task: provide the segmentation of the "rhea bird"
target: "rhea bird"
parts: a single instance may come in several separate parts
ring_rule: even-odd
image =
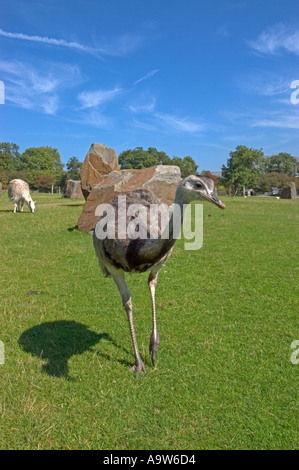
[[[125,273],[139,273],[149,270],[148,284],[151,296],[152,310],[152,332],[150,338],[149,349],[153,365],[155,365],[156,355],[160,342],[157,326],[155,296],[158,273],[171,254],[176,240],[175,233],[175,219],[173,211],[164,230],[159,226],[158,237],[151,238],[149,222],[147,220],[147,236],[143,238],[130,238],[127,233],[120,233],[116,225],[115,236],[111,238],[105,237],[98,237],[98,229],[103,226],[104,211],[96,224],[93,236],[94,246],[102,272],[106,276],[111,276],[118,288],[124,308],[127,314],[135,358],[135,362],[131,370],[135,371],[136,378],[141,371],[146,372],[145,365],[140,355],[134,327],[131,295],[125,280]],[[182,227],[185,206],[193,201],[200,201],[204,200],[215,204],[223,210],[226,206],[218,199],[213,180],[207,177],[195,175],[191,175],[181,181],[177,188],[175,196],[175,207],[181,208],[179,224]],[[151,191],[144,189],[139,189],[121,194],[126,197],[126,205],[140,204],[146,208],[156,204],[161,204],[159,200]],[[110,205],[114,210],[114,221],[109,221],[108,225],[118,219],[119,204],[118,196],[111,201]],[[126,216],[126,222],[129,223],[131,219],[127,211]],[[162,235],[166,229],[168,237]]]

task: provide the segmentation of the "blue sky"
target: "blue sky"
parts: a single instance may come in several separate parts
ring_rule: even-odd
[[[291,85],[299,76],[299,0],[176,0],[9,0],[0,0],[0,78],[5,88],[5,101],[0,106],[0,141],[17,143],[22,153],[28,147],[48,145],[57,148],[65,164],[74,155],[82,162],[92,143],[99,142],[115,149],[118,154],[123,150],[140,146],[146,149],[151,146],[172,156],[192,156],[201,170],[218,171],[226,162],[230,153],[238,144],[263,149],[266,156],[284,151],[299,156],[299,105],[290,96],[299,97]]]

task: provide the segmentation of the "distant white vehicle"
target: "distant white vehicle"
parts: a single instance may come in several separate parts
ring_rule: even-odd
[[[29,187],[28,183],[20,179],[11,180],[8,186],[8,196],[10,201],[14,203],[14,214],[17,210],[23,212],[24,202],[28,205],[30,211],[34,214],[35,207],[35,203],[32,199],[30,194]]]

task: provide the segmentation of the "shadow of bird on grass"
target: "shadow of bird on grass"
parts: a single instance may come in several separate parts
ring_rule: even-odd
[[[105,333],[98,334],[89,329],[86,325],[72,321],[61,321],[46,322],[35,326],[23,332],[19,339],[19,343],[23,350],[46,361],[42,368],[43,372],[55,377],[63,377],[70,380],[68,365],[68,361],[72,356],[82,354],[87,351],[91,351],[93,346],[103,339],[110,342],[117,347],[119,347],[110,336],[109,334]]]

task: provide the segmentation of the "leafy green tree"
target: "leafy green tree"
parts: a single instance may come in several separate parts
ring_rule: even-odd
[[[19,150],[19,146],[14,143],[5,142],[1,142],[3,143],[0,143],[0,171],[5,170],[14,170],[18,169],[17,166],[20,155]]]
[[[19,161],[20,155],[19,148],[18,144],[6,142],[2,142],[0,145],[0,181],[5,189],[9,181],[15,178],[19,178],[23,179],[27,182],[27,176],[26,172],[19,170]]]
[[[9,179],[6,172],[4,171],[0,171],[0,181],[3,187],[3,189],[6,189],[8,185],[9,181]]]
[[[69,179],[76,180],[80,180],[80,171],[82,164],[77,158],[78,157],[72,157],[70,158],[66,165],[67,171],[67,178]]]
[[[149,147],[148,150],[148,152],[152,155],[156,157],[156,163],[155,164],[171,165],[172,163],[171,159],[166,153],[162,151],[158,151],[155,147]]]
[[[52,186],[53,184],[54,186],[54,176],[48,175],[38,175],[35,180],[34,183],[34,187],[37,189],[44,191],[50,191]]]
[[[32,147],[25,150],[18,160],[19,164],[18,163],[19,168],[27,172],[28,178],[28,183],[33,184],[38,176],[42,175],[53,176],[56,183],[60,180],[63,169],[63,164],[61,163],[60,156],[58,150],[48,146],[43,147]]]
[[[119,155],[119,164],[122,169],[128,169],[132,168],[136,169],[140,169],[153,166],[158,164],[157,156],[151,152],[144,150],[143,147],[137,147],[132,150],[127,150],[123,152]]]
[[[259,182],[258,187],[259,190],[264,192],[269,191],[274,187],[276,187],[280,188],[286,185],[291,182],[295,182],[297,188],[299,187],[299,183],[298,178],[293,177],[285,173],[277,172],[271,172],[269,173],[265,173],[261,178]]]
[[[230,157],[227,161],[227,166],[223,165],[222,170],[223,178],[226,186],[233,187],[234,189],[234,193],[237,194],[238,190],[243,187],[251,187],[256,188],[264,171],[265,165],[265,160],[263,151],[246,147],[242,145],[237,146],[235,151],[230,152]]]
[[[179,167],[181,171],[181,175],[183,179],[189,175],[194,174],[197,172],[198,166],[192,158],[193,157],[187,156],[183,158],[182,158],[174,156],[171,161],[171,164]]]
[[[296,172],[297,161],[295,157],[292,156],[288,153],[282,152],[273,156],[266,158],[266,170],[265,168],[266,173],[270,173],[274,172],[283,173],[287,174],[291,176]]]
[[[136,147],[135,149],[123,151],[119,156],[119,163],[122,169],[130,169],[128,168],[140,169],[157,165],[161,164],[166,165],[176,165],[180,167],[181,173],[183,178],[191,174],[196,173],[198,167],[193,159],[189,155],[183,158],[177,157],[170,158],[165,152],[158,151],[155,147],[149,147],[148,150],[145,150],[141,147]]]

